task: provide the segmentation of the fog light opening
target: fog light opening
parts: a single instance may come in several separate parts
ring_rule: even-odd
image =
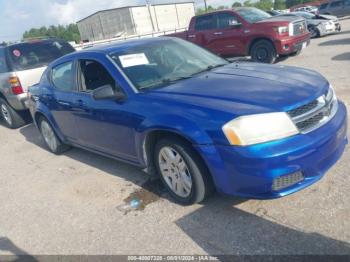
[[[287,188],[296,184],[304,180],[304,176],[302,172],[297,172],[290,174],[281,176],[274,179],[273,181],[272,190],[275,191],[279,191],[283,189]]]

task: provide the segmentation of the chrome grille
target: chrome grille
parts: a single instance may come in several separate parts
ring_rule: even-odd
[[[302,34],[306,32],[307,28],[306,21],[304,20],[299,20],[301,21],[297,21],[293,23],[293,34],[294,36]]]
[[[278,177],[273,180],[272,190],[277,191],[291,186],[305,179],[302,173],[301,172],[297,172],[295,173],[294,173]]]
[[[334,93],[333,89],[329,87],[328,93],[324,95],[313,101],[307,104],[287,112],[293,121],[294,123],[301,133],[307,133],[312,131],[318,128],[328,122],[335,114],[337,110],[338,106],[337,100]]]

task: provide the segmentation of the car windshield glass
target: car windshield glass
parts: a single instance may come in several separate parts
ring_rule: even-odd
[[[26,70],[48,65],[52,61],[64,55],[75,51],[71,45],[66,42],[62,41],[38,41],[36,42],[32,42],[16,44],[9,47],[10,55],[10,59],[15,70]]]
[[[165,39],[129,46],[119,51],[110,54],[111,58],[115,61],[138,90],[144,89],[160,87],[168,85],[180,80],[190,78],[202,72],[211,70],[214,68],[228,64],[226,60],[215,55],[193,44],[183,40],[177,39]]]
[[[314,14],[305,12],[296,12],[293,14],[300,16],[301,16],[307,19],[312,19],[316,16]]]
[[[271,17],[272,16],[264,11],[254,8],[243,8],[237,10],[237,13],[241,15],[244,19],[250,23],[254,23]]]

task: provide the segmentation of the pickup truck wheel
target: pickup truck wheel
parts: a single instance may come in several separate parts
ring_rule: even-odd
[[[277,55],[274,47],[272,43],[266,40],[260,40],[255,43],[252,46],[250,54],[253,61],[265,63],[274,63],[277,57]]]
[[[55,133],[49,122],[43,117],[42,116],[39,120],[39,125],[40,132],[47,146],[52,153],[56,154],[60,154],[68,150],[69,146],[62,143],[58,137]]]
[[[186,205],[202,202],[213,190],[213,186],[206,168],[197,154],[191,146],[183,142],[181,139],[169,138],[160,140],[156,145],[154,158],[156,167],[163,183],[170,194],[176,202]]]
[[[0,99],[0,112],[1,116],[4,120],[5,125],[9,128],[14,129],[18,128],[24,125],[25,125],[26,122],[23,117],[8,104],[4,99]]]

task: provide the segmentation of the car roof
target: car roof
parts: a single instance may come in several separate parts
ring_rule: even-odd
[[[25,40],[18,42],[8,44],[5,46],[3,47],[11,47],[21,45],[31,44],[40,43],[47,43],[59,41],[62,42],[62,41],[64,42],[66,41],[61,39],[55,38],[50,38],[48,39],[35,39]]]
[[[156,37],[150,38],[152,37],[148,38],[139,39],[125,40],[112,43],[98,45],[85,49],[76,52],[68,55],[73,55],[80,53],[89,53],[93,52],[98,53],[108,54],[126,49],[131,47],[143,45],[145,44],[158,42],[165,41],[170,39],[174,40],[176,39],[177,41],[177,38],[171,37]]]
[[[139,39],[128,40],[124,40],[117,42],[97,45],[89,48],[80,50],[69,54],[67,54],[59,58],[52,63],[51,66],[54,66],[60,63],[64,60],[69,59],[73,59],[81,54],[94,54],[92,53],[98,54],[102,54],[106,55],[127,49],[131,47],[140,46],[148,43],[152,43],[164,41],[171,39],[172,40],[183,41],[185,41],[174,37],[167,37],[161,36],[163,37],[154,37]]]

